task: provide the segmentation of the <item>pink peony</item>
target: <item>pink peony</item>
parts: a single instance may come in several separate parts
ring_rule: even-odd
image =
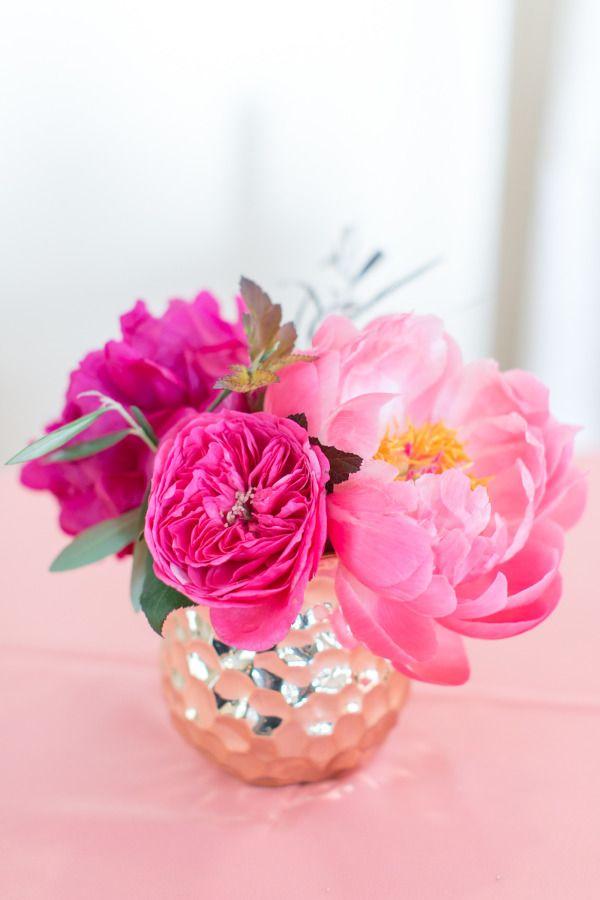
[[[204,413],[181,421],[162,441],[155,460],[145,533],[157,577],[197,603],[210,606],[213,626],[223,642],[258,651],[272,646],[285,635],[301,607],[306,583],[314,576],[326,539],[325,485],[329,474],[329,464],[320,449],[311,446],[305,429],[290,420],[263,413],[224,412]]]
[[[201,293],[192,303],[174,299],[160,318],[152,317],[141,300],[121,318],[122,340],[108,342],[103,349],[89,353],[72,374],[62,415],[47,430],[52,430],[96,408],[99,401],[93,397],[78,397],[82,391],[96,390],[126,405],[136,405],[143,411],[160,437],[189,409],[203,410],[215,396],[214,383],[232,364],[247,362],[246,341],[241,323],[231,324],[221,318],[216,300],[209,293]],[[50,464],[42,460],[29,463],[23,468],[22,481],[27,487],[50,490],[60,502],[60,526],[69,534],[76,534],[87,527],[136,507],[141,503],[148,484],[153,454],[138,438],[129,437],[95,456],[77,461]],[[89,440],[123,428],[124,422],[117,413],[106,413],[78,440]]]
[[[533,376],[518,370],[501,373],[496,363],[486,360],[466,365],[438,319],[429,316],[401,315],[380,318],[359,331],[345,318],[332,317],[324,323],[312,343],[318,357],[313,363],[298,363],[281,372],[281,381],[267,390],[265,409],[277,415],[305,412],[311,434],[327,444],[362,455],[363,468],[328,497],[329,536],[339,559],[335,584],[341,605],[355,638],[394,662],[395,666],[413,678],[442,683],[461,683],[469,677],[468,664],[460,635],[487,638],[508,637],[538,625],[555,607],[562,591],[559,570],[565,529],[575,524],[585,504],[586,482],[572,463],[574,428],[557,422],[549,412],[547,390]]]

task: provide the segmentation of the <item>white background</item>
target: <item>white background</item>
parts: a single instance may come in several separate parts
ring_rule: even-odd
[[[241,273],[260,281],[275,298],[291,296],[286,283],[296,278],[320,279],[318,266],[346,224],[358,227],[366,250],[382,246],[388,256],[378,280],[382,283],[437,255],[444,260],[435,270],[396,296],[387,308],[433,310],[444,316],[468,357],[499,351],[504,363],[531,366],[551,384],[558,415],[585,424],[588,444],[600,440],[598,406],[599,364],[600,116],[598,111],[600,7],[591,0],[530,0],[527,21],[512,0],[284,3],[32,2],[4,6],[0,34],[0,303],[1,451],[6,455],[40,432],[42,423],[59,413],[67,374],[84,353],[117,334],[119,315],[141,296],[158,312],[170,296],[192,297],[205,286],[230,299]]]

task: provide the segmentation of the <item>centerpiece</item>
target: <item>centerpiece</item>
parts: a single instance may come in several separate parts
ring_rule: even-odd
[[[30,488],[50,490],[60,503],[60,525],[73,539],[51,565],[52,572],[71,569],[113,554],[131,559],[131,602],[163,638],[162,679],[173,720],[185,736],[211,757],[247,781],[271,785],[320,779],[352,768],[373,750],[394,724],[412,679],[449,685],[465,683],[470,673],[463,638],[497,639],[519,634],[543,622],[560,600],[563,533],[578,520],[585,502],[585,479],[572,462],[575,428],[558,422],[550,412],[547,389],[532,375],[520,370],[502,372],[492,359],[466,364],[438,318],[407,313],[378,317],[362,329],[341,314],[326,317],[303,352],[296,351],[296,329],[257,284],[242,278],[236,322],[223,320],[213,296],[203,292],[191,303],[173,300],[162,317],[154,318],[140,301],[121,320],[122,337],[87,355],[70,377],[63,414],[40,437],[9,461],[24,464],[21,481]]]

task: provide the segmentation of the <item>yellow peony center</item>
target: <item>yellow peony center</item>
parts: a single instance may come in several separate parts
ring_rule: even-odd
[[[417,427],[410,423],[402,432],[396,423],[392,423],[387,429],[374,458],[383,460],[393,465],[398,471],[397,480],[415,479],[424,474],[439,474],[451,468],[469,469],[473,464],[455,430],[448,428],[441,422],[423,424]],[[486,483],[486,479],[475,478],[466,471],[472,481],[472,487]]]

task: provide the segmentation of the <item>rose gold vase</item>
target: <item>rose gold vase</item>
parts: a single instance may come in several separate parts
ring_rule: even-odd
[[[165,625],[162,652],[163,683],[171,715],[177,728],[189,741],[231,773],[250,783],[273,786],[315,781],[334,776],[359,765],[387,735],[407,697],[408,680],[385,661],[361,646],[350,650],[343,647],[337,635],[345,626],[335,597],[330,562],[324,561],[316,578],[307,587],[304,606],[285,639],[267,652],[239,650],[220,642],[211,627],[207,610],[201,607],[172,612]]]

